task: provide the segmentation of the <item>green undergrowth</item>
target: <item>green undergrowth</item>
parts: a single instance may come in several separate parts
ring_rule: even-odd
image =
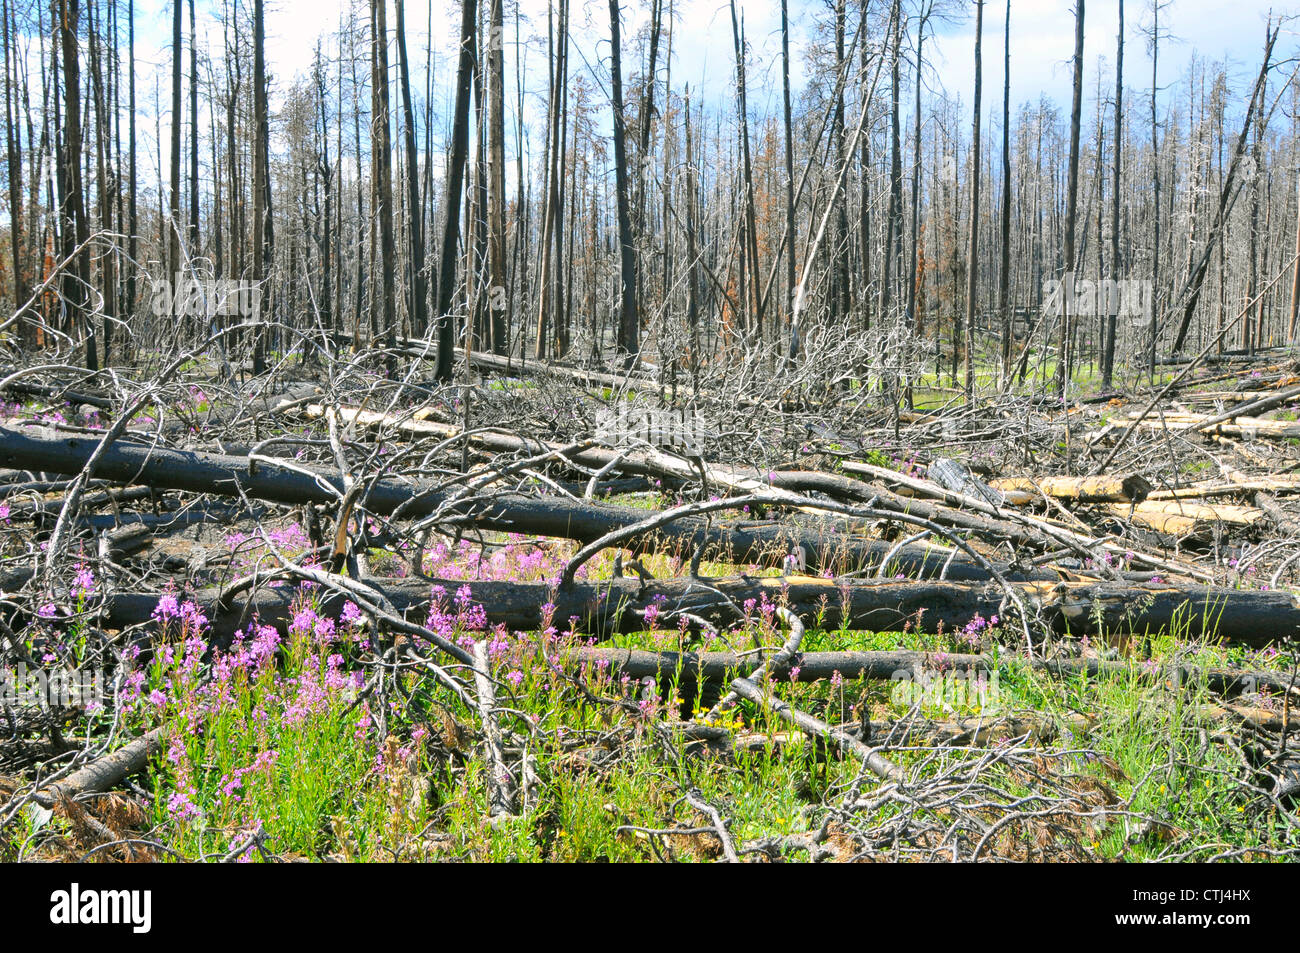
[[[87,731],[164,729],[165,740],[140,783],[147,807],[131,836],[153,843],[152,857],[342,860],[713,860],[721,847],[686,794],[716,806],[738,845],[815,831],[860,772],[854,758],[832,758],[765,708],[743,702],[721,720],[737,744],[730,753],[699,748],[672,726],[717,702],[670,677],[654,682],[624,678],[598,666],[567,672],[557,661],[587,641],[561,620],[537,633],[485,630],[471,588],[438,599],[427,626],[465,647],[486,639],[518,815],[487,820],[490,770],[473,693],[454,692],[430,665],[376,666],[390,641],[357,611],[337,621],[317,615],[315,592],[301,590],[288,637],[254,625],[230,651],[208,652],[201,612],[172,596],[160,603],[151,651],[141,655],[113,709],[91,713]],[[925,653],[927,677],[938,676],[939,690],[927,693],[910,680],[855,682],[838,677],[767,685],[777,698],[832,725],[889,725],[905,717],[942,722],[1032,716],[1056,725],[1052,783],[1084,791],[1107,810],[1059,837],[1074,859],[1142,861],[1181,853],[1193,857],[1240,851],[1248,858],[1297,847],[1287,820],[1247,784],[1238,744],[1223,742],[1224,723],[1202,683],[1173,684],[1161,674],[1170,662],[1286,672],[1293,660],[1286,654],[1189,639],[1178,629],[1127,640],[1126,654],[1076,639],[1074,650],[1114,656],[1124,670],[1103,679],[1047,676],[1018,655],[1017,633],[1001,620],[974,620],[960,630],[871,632],[823,624],[805,634],[803,651],[909,649]],[[702,637],[652,615],[645,630],[615,638],[615,645],[659,650],[776,648],[787,637],[771,605],[763,601],[734,629]],[[0,853],[9,860],[39,848],[76,854],[80,829],[73,818],[30,811],[4,831]],[[941,765],[985,756],[1003,740],[949,750],[941,761],[907,746],[887,753],[918,784]],[[975,687],[949,664],[949,655],[980,651],[998,660],[995,676]],[[993,762],[986,777],[1011,795],[1033,797],[1036,779]],[[859,827],[887,821],[893,806],[857,819]],[[991,850],[1013,856],[1023,845],[1012,840]],[[438,656],[417,638],[414,646],[432,659]],[[473,685],[463,666],[446,669]]]

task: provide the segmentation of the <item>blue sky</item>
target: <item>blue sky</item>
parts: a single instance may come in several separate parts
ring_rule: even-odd
[[[1193,52],[1211,62],[1227,62],[1234,90],[1240,90],[1257,71],[1267,13],[1286,11],[1263,0],[1172,0],[1161,19],[1173,37],[1160,46],[1160,81],[1169,86],[1184,74]],[[1072,0],[1011,0],[1012,98],[1014,106],[1046,94],[1068,109],[1074,24]],[[718,105],[730,103],[734,90],[730,13],[726,0],[671,0],[678,16],[673,41],[673,87],[678,92],[687,81],[695,91],[703,88]],[[356,0],[267,0],[268,62],[279,89],[309,69],[317,37],[336,28],[341,11]],[[974,4],[960,0],[946,0],[951,13],[926,42],[926,60],[933,71],[930,82],[969,103],[973,74]],[[738,0],[751,46],[750,105],[758,113],[777,109],[780,99],[779,3],[774,0]],[[436,102],[441,113],[449,94],[453,34],[458,30],[460,4],[454,0],[433,0],[430,18],[428,0],[407,0],[408,43],[416,72],[412,85],[423,90],[423,50],[430,31],[438,57]],[[1100,69],[1104,86],[1112,89],[1118,0],[1087,0],[1085,52],[1085,115],[1089,115]],[[608,8],[606,0],[573,0],[571,32],[577,51],[571,57],[572,69],[584,69],[608,54]],[[990,0],[986,7],[984,37],[985,105],[992,129],[1001,110],[1003,22],[1006,0]],[[1126,0],[1125,76],[1128,89],[1144,96],[1150,80],[1150,59],[1141,27],[1150,22],[1150,0]],[[543,117],[545,84],[543,58],[547,0],[519,0],[525,20],[520,32],[535,39],[526,61],[532,95],[528,108],[531,123]],[[137,0],[137,56],[168,68],[171,0]],[[791,0],[792,54],[796,60],[794,85],[802,84],[800,54],[817,19],[829,15],[825,0]],[[214,50],[221,49],[220,2],[199,0],[198,23]],[[648,1],[624,4],[624,44],[648,18]],[[1297,33],[1288,28],[1278,43],[1279,59],[1296,55]],[[151,110],[153,80],[145,70],[138,82],[143,111]],[[164,111],[171,77],[165,72],[161,80]],[[513,76],[513,47],[507,46],[507,68]],[[395,18],[389,3],[390,29]]]
[[[1167,86],[1185,73],[1193,52],[1209,62],[1227,62],[1234,89],[1255,79],[1262,53],[1265,27],[1270,7],[1277,16],[1285,7],[1257,0],[1174,0],[1160,15],[1161,30],[1173,35],[1160,43],[1159,84]],[[1071,60],[1074,43],[1074,4],[1063,0],[1011,0],[1011,75],[1013,104],[1036,100],[1044,92],[1067,111],[1071,96]],[[1085,11],[1085,104],[1093,99],[1098,69],[1102,68],[1113,93],[1119,0],[1087,0]],[[969,13],[961,22],[942,27],[932,48],[938,79],[949,91],[961,90],[968,101],[974,70],[974,16]],[[1125,40],[1124,63],[1125,87],[1145,96],[1149,90],[1151,62],[1143,29],[1151,24],[1150,0],[1125,0]],[[1005,0],[992,0],[985,6],[984,49],[985,99],[1001,112]],[[1280,36],[1274,58],[1295,56],[1298,35],[1292,28]]]

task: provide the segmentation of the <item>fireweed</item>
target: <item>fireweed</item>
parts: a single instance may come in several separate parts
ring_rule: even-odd
[[[360,699],[363,673],[355,666],[369,640],[359,612],[351,604],[340,622],[320,614],[314,592],[299,589],[286,635],[255,621],[238,633],[227,649],[212,648],[207,640],[208,620],[195,604],[172,593],[163,594],[154,612],[157,629],[151,662],[126,678],[120,701],[141,729],[165,725],[167,741],[153,774],[155,821],[170,833],[169,845],[191,857],[224,850],[244,832],[262,825],[273,851],[316,855],[332,846],[359,858],[391,859],[427,822],[427,801],[408,780],[425,769],[424,734],[408,732],[408,740],[394,746],[376,734],[371,700]]]
[[[574,667],[564,655],[594,641],[547,601],[538,629],[524,633],[493,624],[473,590],[478,578],[555,578],[568,553],[515,540],[473,562],[457,549],[440,556],[444,586],[431,587],[429,608],[416,619],[442,638],[468,649],[484,641],[496,686],[499,724],[534,760],[538,784],[528,790],[528,815],[486,824],[487,774],[478,740],[479,713],[418,664],[383,670],[374,664],[388,639],[355,603],[323,616],[318,586],[301,585],[280,630],[254,619],[227,648],[213,648],[204,610],[180,591],[164,591],[155,606],[153,651],[132,648],[118,677],[117,711],[97,714],[101,726],[117,715],[131,735],[163,726],[166,741],[151,765],[153,838],[188,857],[220,857],[259,826],[275,855],[356,859],[653,859],[653,847],[619,828],[697,822],[679,795],[685,785],[726,808],[737,839],[804,832],[820,823],[811,805],[853,781],[855,763],[810,759],[808,743],[767,710],[743,703],[725,713],[719,727],[783,742],[738,747],[731,766],[689,755],[682,740],[666,752],[656,722],[690,716],[713,703],[683,692],[677,672],[639,681],[600,663]],[[907,648],[927,653],[927,666],[947,672],[947,653],[997,649],[1006,621],[978,616],[941,631],[923,619],[890,633],[852,630],[833,591],[825,598],[803,641],[802,651]],[[650,602],[635,628],[611,639],[627,647],[747,650],[781,645],[789,633],[776,609],[785,597],[778,588],[744,604],[734,626],[701,632],[667,600]],[[801,683],[797,666],[766,690],[832,724],[856,724],[864,711],[877,723],[906,715],[881,683],[847,681],[841,676]],[[1088,710],[1087,695],[1112,689],[1043,679],[1011,661],[999,681],[1007,706],[1044,712]],[[60,602],[32,624],[53,651],[70,653],[77,611],[100,597],[102,584],[80,565],[71,586],[77,603]],[[1119,759],[1132,779],[1166,768],[1147,757],[1154,746],[1129,746],[1124,733],[1103,728],[1104,749]],[[1177,809],[1179,789],[1170,779],[1167,791],[1149,782],[1141,793],[1151,809]],[[1205,809],[1222,803],[1236,824],[1236,806],[1197,780]],[[1128,696],[1151,702],[1149,674],[1136,670]],[[1287,659],[1253,654],[1232,660],[1258,667],[1286,665]],[[440,665],[448,660],[417,635],[412,647]],[[1176,638],[1153,640],[1152,657],[1172,657]],[[608,562],[593,559],[592,580],[607,574]],[[1120,837],[1109,852],[1129,851]],[[1224,664],[1208,654],[1196,663]],[[465,669],[447,667],[465,682]],[[1236,826],[1224,835],[1246,837]]]
[[[449,706],[446,696],[420,714],[413,704],[378,709],[377,695],[364,696],[362,663],[372,659],[370,625],[355,604],[346,603],[336,619],[321,614],[316,590],[306,583],[295,594],[284,633],[255,621],[237,634],[227,649],[212,647],[203,609],[177,592],[164,592],[153,613],[157,633],[151,659],[124,677],[118,702],[137,731],[164,725],[167,743],[153,766],[154,816],[168,846],[190,857],[223,853],[246,832],[262,826],[273,852],[316,856],[337,852],[353,860],[423,857],[427,844],[419,839],[440,804],[447,823],[477,830],[484,796],[482,765],[471,759],[453,780],[428,747],[434,732],[445,739],[447,728],[434,713]],[[556,618],[554,604],[544,604],[542,626],[533,633],[487,625],[487,614],[466,582],[452,591],[433,586],[425,625],[440,637],[468,648],[484,640],[503,705],[532,715],[515,715],[515,730],[559,738],[608,725],[610,712],[580,704],[587,693],[615,701],[613,713],[636,733],[670,710],[657,685],[614,676],[605,664],[583,666],[575,673],[562,664],[563,653],[591,641],[577,633],[576,618]],[[686,626],[654,602],[645,618],[651,639],[684,638]],[[524,829],[506,826],[489,837],[507,856],[524,856],[538,846]],[[423,672],[400,675],[408,700],[426,700],[438,689]],[[755,626],[770,626],[773,606],[765,599],[754,615]],[[461,708],[451,718],[473,724],[474,713]],[[416,649],[433,654],[428,640],[413,638]]]

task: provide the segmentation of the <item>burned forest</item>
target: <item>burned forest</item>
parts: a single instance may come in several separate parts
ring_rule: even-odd
[[[1201,0],[536,0],[4,0],[0,231],[0,861],[1205,862],[1300,861],[1300,56],[1295,19],[1254,0],[1210,16]]]

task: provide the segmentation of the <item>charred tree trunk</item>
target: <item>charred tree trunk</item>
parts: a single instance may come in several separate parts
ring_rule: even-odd
[[[973,100],[974,105],[973,114],[970,223],[968,256],[965,333],[965,388],[968,400],[973,395],[974,383],[973,355],[974,347],[974,329],[977,307],[977,280],[979,269],[978,247],[981,179],[981,120],[982,70],[982,29],[984,0],[976,0],[976,25],[974,58],[975,70]]]
[[[785,299],[787,320],[793,311],[794,297],[796,285],[796,265],[797,243],[792,122],[788,10],[788,0],[781,0],[782,60],[782,81],[783,99],[785,186],[786,242],[783,251],[786,261],[786,292]]]
[[[261,288],[269,287],[268,271],[272,253],[272,234],[269,203],[269,128],[264,51],[265,43],[264,0],[254,0],[254,90],[254,163],[253,266],[252,281]],[[260,325],[254,332],[253,374],[260,375],[265,369],[266,333]],[[262,292],[262,305],[269,311],[269,289]]]
[[[22,225],[22,152],[21,131],[17,124],[18,112],[13,103],[17,93],[18,55],[11,47],[15,33],[14,20],[9,0],[5,0],[3,7],[3,21],[0,26],[4,31],[6,141],[9,184],[10,238],[12,256],[13,309],[15,313],[22,311],[28,296]],[[36,338],[35,326],[28,318],[22,317],[19,324],[19,341],[23,347],[34,347]]]
[[[169,206],[170,220],[167,227],[169,253],[167,278],[172,280],[181,268],[180,230],[181,224],[181,141],[182,119],[182,34],[183,0],[174,0],[173,7],[171,127],[170,132],[170,154],[169,158],[170,180]]]
[[[412,265],[411,305],[410,312],[413,336],[422,337],[426,332],[428,323],[427,280],[422,216],[418,181],[419,162],[415,136],[414,114],[410,91],[409,67],[405,33],[403,0],[396,0],[396,32],[400,86],[402,102],[407,185],[408,235]]]
[[[1123,267],[1120,255],[1122,158],[1123,100],[1124,1],[1118,0],[1118,21],[1115,106],[1114,150],[1112,176],[1112,191],[1111,269],[1116,279],[1120,277]],[[1110,390],[1114,367],[1117,321],[1117,315],[1112,307],[1106,309],[1101,371],[1103,390]]]
[[[621,42],[619,0],[609,0],[611,40],[611,84],[617,203],[618,237],[620,248],[620,288],[621,300],[617,351],[623,359],[624,367],[629,369],[637,363],[640,348],[636,253],[629,204],[629,187],[626,148],[626,133],[621,66]]]
[[[490,0],[489,31],[487,56],[488,144],[488,256],[490,331],[492,351],[500,356],[508,353],[511,316],[509,307],[506,239],[505,118],[504,75],[504,25],[503,0]]]
[[[1083,68],[1085,0],[1076,0],[1075,49],[1073,61],[1073,92],[1071,114],[1063,266],[1066,279],[1071,279],[1075,268],[1076,248],[1076,231]],[[1058,392],[1064,394],[1070,375],[1072,360],[1073,317],[1069,307],[1071,295],[1067,294],[1061,296],[1065,304],[1061,314],[1060,334],[1055,381]]]
[[[476,57],[477,0],[462,0],[462,11],[455,102],[450,156],[444,193],[442,242],[439,254],[439,269],[435,317],[438,346],[436,376],[439,381],[448,382],[452,379],[456,330],[453,302],[456,280],[456,268],[462,193],[468,146],[468,131],[471,87]]]
[[[1010,21],[1011,1],[1007,0],[1004,30],[1004,74],[1002,138],[1002,197],[1000,239],[999,295],[998,304],[1001,321],[1001,373],[1004,381],[1009,378],[1011,371],[1012,337],[1012,319],[1009,289],[1010,279],[1011,216],[1012,194],[1010,135]]]
[[[194,0],[189,0],[190,52],[190,162],[189,231],[190,255],[197,256],[200,251],[199,213],[200,204],[198,158],[199,154],[198,139],[198,86],[195,11]]]
[[[69,316],[69,325],[85,335],[86,367],[95,372],[99,365],[95,331],[90,311],[91,258],[82,171],[82,113],[80,83],[78,29],[79,25],[79,0],[59,0],[59,31],[64,79],[64,111],[62,159],[65,181],[61,219],[65,237],[63,246],[76,257],[64,274],[61,284],[61,295]]]

